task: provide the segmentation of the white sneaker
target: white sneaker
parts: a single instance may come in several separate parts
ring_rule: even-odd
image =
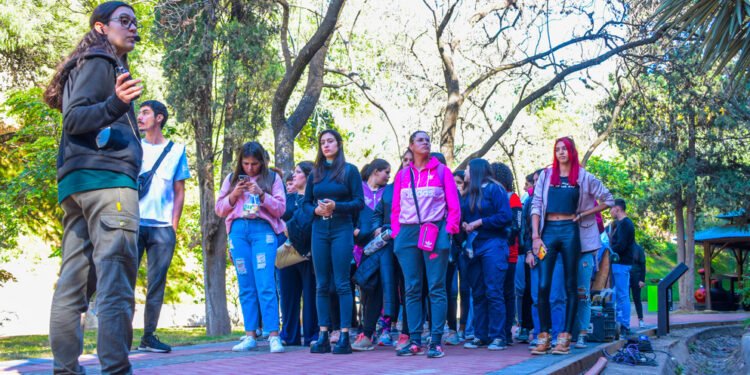
[[[232,351],[238,352],[243,351],[249,351],[257,347],[257,343],[255,339],[254,338],[249,336],[245,336],[241,341],[240,343],[234,346],[233,345]]]
[[[639,320],[639,328],[645,328],[645,322],[643,320]]]
[[[285,352],[285,349],[283,345],[279,336],[273,336],[269,338],[270,352],[273,353],[281,353]]]

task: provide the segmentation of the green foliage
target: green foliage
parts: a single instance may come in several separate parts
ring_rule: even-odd
[[[0,261],[8,261],[10,256],[18,252],[16,240],[21,233],[30,233],[38,235],[54,244],[59,244],[61,233],[59,222],[62,213],[57,203],[56,162],[59,138],[61,131],[61,116],[58,111],[50,109],[42,100],[42,91],[39,87],[26,90],[12,92],[3,107],[3,113],[19,122],[19,130],[6,142],[0,145],[0,163],[2,167],[0,174]]]
[[[313,113],[308,122],[302,129],[295,140],[298,147],[302,150],[306,150],[313,151],[317,150],[318,135],[325,130],[332,129],[338,131],[341,135],[345,143],[353,135],[336,123],[335,117],[331,111],[318,105]]]

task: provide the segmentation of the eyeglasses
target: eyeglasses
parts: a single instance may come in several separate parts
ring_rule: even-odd
[[[110,21],[119,21],[120,25],[125,29],[129,29],[131,25],[135,27],[136,28],[138,28],[138,24],[136,19],[125,15],[123,15],[115,18],[111,18]]]

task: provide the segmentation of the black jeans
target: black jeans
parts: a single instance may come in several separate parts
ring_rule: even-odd
[[[457,276],[458,270],[457,259],[453,262],[449,262],[447,270],[446,283],[446,290],[448,299],[447,322],[449,330],[457,331],[458,293],[458,283]]]
[[[552,284],[555,263],[558,255],[562,255],[566,300],[566,311],[564,332],[571,333],[577,312],[578,297],[577,292],[577,273],[580,256],[580,237],[578,224],[569,219],[562,221],[546,221],[544,227],[541,239],[547,249],[547,255],[540,263],[540,272],[538,304],[540,323],[540,332],[549,332],[551,326],[550,291]]]
[[[509,265],[505,275],[503,290],[506,314],[505,327],[505,333],[507,342],[512,343],[512,327],[514,324],[516,312],[515,309],[514,297],[515,291],[515,277],[516,263],[509,263]]]
[[[316,278],[317,312],[320,326],[331,327],[332,322],[330,314],[330,291],[334,288],[338,296],[341,325],[342,330],[352,327],[353,303],[353,297],[350,279],[351,275],[350,271],[353,245],[353,225],[350,217],[346,216],[339,217],[335,216],[329,220],[324,220],[319,217],[314,218],[312,229],[312,257]]]
[[[317,339],[318,325],[316,306],[316,282],[312,261],[306,261],[278,270],[280,288],[280,302],[283,319],[282,323],[281,338],[289,345],[302,345],[308,346],[312,341]],[[302,325],[300,325],[300,313],[302,309]]]
[[[633,301],[634,302],[637,314],[639,320],[643,320],[643,309],[641,297],[641,289],[638,284],[638,280],[631,278],[630,283],[630,289]]]
[[[528,330],[533,330],[534,328],[532,314],[532,308],[533,300],[531,294],[531,273],[532,271],[528,264],[524,264],[524,270],[525,286],[526,284],[521,302],[521,310],[518,315],[521,320],[521,328],[524,328]],[[520,257],[518,261],[521,261]]]
[[[139,265],[145,252],[147,255],[147,295],[145,307],[144,324],[144,337],[153,334],[156,330],[163,302],[168,270],[172,260],[176,244],[176,235],[172,226],[162,227],[156,227],[140,226],[138,240],[138,259]]]

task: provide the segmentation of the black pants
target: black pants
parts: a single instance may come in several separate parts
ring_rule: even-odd
[[[311,342],[317,339],[318,325],[316,306],[316,282],[311,261],[306,261],[278,270],[280,288],[280,302],[283,319],[282,323],[281,338],[289,345],[302,345],[308,346]],[[302,326],[300,322],[300,313],[302,309]]]
[[[456,331],[457,329],[458,296],[458,287],[457,272],[458,274],[457,260],[448,264],[446,279],[446,288],[448,300],[447,323],[450,330]]]
[[[395,302],[396,306],[394,310],[398,312],[392,317],[395,324],[398,320],[398,313],[399,309],[401,310],[402,320],[402,333],[408,333],[408,328],[406,328],[408,323],[407,317],[408,315],[406,307],[404,274],[403,273],[400,264],[397,260],[394,254],[394,265],[395,273],[397,284],[397,293],[398,297]]]
[[[138,259],[139,265],[145,252],[147,255],[147,294],[144,319],[144,335],[146,336],[154,333],[156,330],[164,298],[167,275],[173,256],[176,244],[176,235],[172,226],[162,227],[154,227],[140,226],[138,240]]]
[[[532,271],[528,264],[524,264],[525,278],[525,287],[522,299],[521,308],[519,315],[521,319],[521,328],[524,328],[528,330],[533,330],[534,326],[533,322],[532,311],[533,300],[531,294],[531,273]]]
[[[551,327],[550,295],[556,259],[558,255],[562,256],[566,299],[566,312],[564,332],[571,333],[577,313],[578,298],[577,291],[577,273],[580,256],[580,237],[578,224],[569,219],[562,221],[546,221],[544,227],[541,240],[547,248],[547,255],[540,263],[540,273],[538,301],[538,306],[540,322],[540,332],[549,332]]]
[[[512,343],[512,327],[514,323],[515,311],[514,295],[515,293],[515,277],[516,263],[509,263],[505,276],[503,291],[505,303],[506,317],[504,328],[507,342]]]
[[[639,320],[643,320],[643,309],[641,297],[641,289],[638,284],[638,280],[633,280],[631,277],[630,289],[633,301],[634,302],[637,314]]]

